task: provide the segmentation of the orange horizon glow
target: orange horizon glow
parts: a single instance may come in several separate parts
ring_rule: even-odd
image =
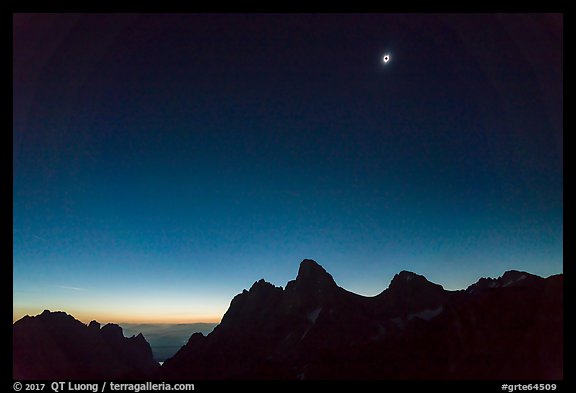
[[[113,323],[121,325],[124,323],[137,324],[180,324],[203,323],[220,323],[222,315],[198,315],[194,316],[172,315],[158,315],[154,316],[137,314],[126,314],[85,312],[74,310],[68,310],[50,309],[51,312],[60,311],[65,312],[85,324],[94,320],[102,324]],[[13,323],[27,315],[34,316],[41,314],[45,309],[28,308],[26,309],[13,309]]]

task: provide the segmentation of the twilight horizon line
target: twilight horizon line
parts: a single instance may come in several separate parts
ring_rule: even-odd
[[[116,317],[105,316],[103,313],[100,319],[89,313],[79,310],[72,312],[70,310],[52,309],[47,308],[40,310],[42,307],[34,309],[30,308],[31,312],[24,314],[13,314],[13,323],[25,316],[30,316],[37,315],[46,310],[55,311],[62,311],[74,316],[78,320],[86,324],[94,320],[101,323],[115,323],[121,326],[124,324],[161,324],[174,325],[183,324],[206,323],[213,323],[220,324],[223,314],[219,318],[213,319],[205,319],[194,317],[187,317],[193,319],[180,319],[176,318],[160,319],[156,319],[150,316],[136,316],[135,319],[123,319]],[[501,275],[494,277],[478,277],[476,281],[470,283],[466,286],[461,288],[446,288],[441,282],[430,281],[441,286],[448,291],[459,291],[464,290],[476,283],[482,278],[491,278],[495,279],[500,278],[507,272],[502,272]],[[261,280],[268,282],[265,277],[256,280],[248,286],[238,291],[238,295],[244,290],[249,289],[251,285]],[[356,295],[368,298],[377,296],[381,293],[376,294],[372,296],[368,296],[356,293]],[[546,276],[542,276],[545,278],[564,273],[560,272]],[[278,285],[270,283],[278,287],[285,288],[287,282],[283,285]],[[338,284],[338,280],[335,280],[336,284],[347,291],[347,288],[343,287]],[[315,260],[305,259],[301,263],[308,261],[313,261],[317,263]],[[524,273],[533,274],[530,272],[518,271]],[[512,269],[506,271],[516,271],[518,270]],[[418,272],[408,272],[410,273],[419,274]],[[389,287],[387,286],[381,290],[385,290]],[[326,270],[330,275],[330,270]],[[395,275],[400,273],[399,270]],[[292,280],[296,279],[295,275]],[[319,266],[323,268],[322,264]],[[388,281],[391,282],[393,278]]]

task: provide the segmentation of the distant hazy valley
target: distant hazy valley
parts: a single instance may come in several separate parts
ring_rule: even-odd
[[[124,335],[128,337],[142,333],[150,345],[153,353],[154,361],[162,362],[171,357],[186,343],[192,334],[197,333],[201,333],[207,336],[218,324],[212,323],[169,324],[145,324],[121,323],[120,325],[123,329]]]

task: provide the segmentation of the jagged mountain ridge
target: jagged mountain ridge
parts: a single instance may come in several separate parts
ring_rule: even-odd
[[[168,379],[519,379],[562,379],[562,297],[563,277],[559,274],[545,279],[525,272],[511,271],[496,279],[484,278],[462,291],[448,291],[417,274],[405,271],[395,275],[387,289],[375,297],[366,297],[349,292],[337,285],[331,275],[313,260],[304,260],[300,265],[297,277],[283,289],[261,280],[234,298],[221,323],[208,336],[193,334],[185,346],[161,368],[153,361],[150,347],[142,335],[125,338],[120,327],[111,323],[103,327],[93,320],[88,326],[61,312],[51,313],[47,311],[35,317],[25,317],[14,324],[14,377],[18,379],[121,379],[125,378]]]
[[[535,283],[543,280],[543,278],[529,273],[513,270],[505,272],[502,276],[495,279],[493,278],[481,278],[476,283],[469,286],[466,291],[470,293],[484,291],[488,289],[509,287],[510,286],[525,285],[529,283]]]
[[[562,275],[545,279],[527,273],[511,271],[496,279],[481,279],[466,290],[448,291],[417,274],[403,271],[395,276],[386,290],[374,297],[365,297],[347,291],[336,284],[331,275],[313,260],[304,260],[300,265],[296,280],[288,282],[284,290],[260,279],[249,289],[234,297],[221,323],[207,336],[195,333],[181,350],[165,362],[160,372],[161,378],[207,379],[529,379],[562,379]]]
[[[153,360],[151,347],[142,334],[135,335],[129,338],[124,337],[122,328],[115,324],[106,324],[102,328],[98,322],[93,321],[86,325],[64,312],[52,312],[45,310],[41,315],[24,317],[13,324],[13,373],[14,379],[132,379],[151,377],[160,365]]]

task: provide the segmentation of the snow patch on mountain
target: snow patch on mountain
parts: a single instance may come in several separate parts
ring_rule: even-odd
[[[424,320],[429,321],[434,318],[441,314],[443,310],[443,306],[440,306],[434,309],[429,309],[414,313],[408,315],[408,320],[411,320],[415,318],[419,318]]]
[[[318,308],[314,310],[307,315],[308,320],[313,324],[315,324],[317,319],[320,314],[322,310],[322,307],[318,307]]]

